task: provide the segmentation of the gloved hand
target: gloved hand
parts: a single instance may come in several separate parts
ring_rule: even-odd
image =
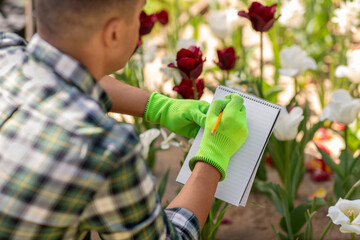
[[[221,174],[220,182],[226,178],[226,171],[230,158],[242,145],[245,141],[248,135],[247,121],[246,116],[246,109],[243,105],[243,98],[237,94],[230,94],[225,97],[225,99],[217,99],[214,101],[206,119],[206,123],[203,136],[198,153],[189,161],[189,166],[192,171],[197,161],[203,161],[208,163],[218,169]],[[210,134],[221,111],[224,111],[219,125],[214,135]]]
[[[208,109],[210,104],[205,101],[194,100],[176,99],[170,98],[158,93],[152,93],[149,99],[144,115],[144,119],[153,123],[159,124],[164,127],[175,133],[186,137],[191,138],[195,137],[200,127],[205,127],[206,113]]]

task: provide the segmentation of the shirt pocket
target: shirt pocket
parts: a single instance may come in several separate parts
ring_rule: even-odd
[[[0,90],[0,130],[3,126],[19,108],[20,104],[16,103],[11,97],[10,94],[2,90]]]

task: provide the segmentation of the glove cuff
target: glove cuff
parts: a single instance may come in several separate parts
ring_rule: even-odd
[[[155,92],[153,92],[150,96],[144,112],[144,120],[157,124],[159,124],[161,119],[161,110],[166,107],[167,104],[166,104],[169,100],[169,98],[159,93]]]
[[[219,182],[223,181],[226,177],[226,170],[225,170],[227,166],[225,168],[217,163],[217,162],[210,159],[206,157],[200,156],[196,156],[192,158],[191,158],[189,162],[189,166],[191,170],[191,172],[194,168],[196,163],[199,161],[205,162],[211,165],[217,169],[220,172],[221,176]]]
[[[226,176],[226,171],[231,155],[234,153],[228,148],[234,144],[229,138],[218,132],[215,133],[215,135],[211,135],[210,131],[205,131],[203,138],[206,138],[207,142],[201,142],[199,151],[194,158],[190,159],[189,166],[192,171],[197,161],[203,161],[208,163],[218,169],[221,174],[220,182],[224,180]],[[230,155],[224,154],[226,153],[230,153]]]

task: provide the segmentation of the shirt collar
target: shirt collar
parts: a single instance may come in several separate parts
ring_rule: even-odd
[[[91,97],[101,104],[104,110],[110,111],[112,105],[112,101],[101,86],[97,82],[88,70],[81,64],[73,58],[61,52],[41,38],[38,34],[35,34],[30,41],[27,47],[30,54],[38,61],[45,64],[53,71],[63,79],[69,83],[74,85],[82,91],[87,95]]]

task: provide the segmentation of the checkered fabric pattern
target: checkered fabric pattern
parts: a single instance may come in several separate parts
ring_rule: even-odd
[[[110,99],[85,68],[74,59],[62,53],[35,34],[29,44],[15,34],[0,33],[0,239],[13,240],[40,239],[82,239],[89,230],[97,231],[103,239],[199,239],[199,222],[190,211],[180,208],[163,210],[155,190],[152,174],[140,154],[141,150],[138,136],[131,125],[117,123],[106,114],[112,105]]]

